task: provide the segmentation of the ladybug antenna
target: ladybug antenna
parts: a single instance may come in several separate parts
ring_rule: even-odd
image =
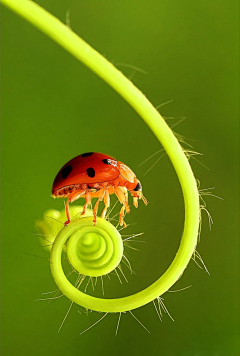
[[[145,205],[149,204],[148,203],[148,200],[142,195],[141,199],[142,199]]]

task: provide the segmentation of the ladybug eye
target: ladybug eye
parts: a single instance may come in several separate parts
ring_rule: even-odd
[[[139,181],[138,183],[134,189],[134,191],[141,191],[142,189],[141,183]]]
[[[71,165],[67,165],[69,166],[64,167],[62,171],[61,170],[61,175],[64,180],[69,174],[70,174],[72,170],[72,166]]]

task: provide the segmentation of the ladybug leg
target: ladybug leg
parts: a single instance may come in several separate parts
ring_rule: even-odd
[[[114,190],[117,197],[121,204],[123,204],[122,208],[121,208],[119,216],[119,220],[120,226],[122,226],[126,227],[126,224],[123,219],[126,207],[126,203],[128,207],[128,208],[127,212],[129,209],[128,203],[126,201],[126,192],[122,189],[119,187],[115,186]]]
[[[85,191],[76,191],[78,192],[73,192],[69,197],[66,203],[65,208],[67,219],[67,220],[64,224],[65,226],[69,224],[70,222],[70,216],[69,203],[73,202],[78,199],[83,195],[85,194]]]
[[[124,218],[125,208],[126,210],[125,205],[123,205],[120,211],[119,218],[120,226],[123,226],[123,224],[125,229],[127,226],[127,225],[123,219]]]
[[[110,191],[106,190],[104,196],[104,202],[105,206],[101,214],[101,218],[103,218],[104,219],[106,215],[107,209],[109,208],[110,204],[110,197],[109,192]]]
[[[130,208],[128,202],[128,191],[126,191],[125,196],[125,204],[124,202],[126,209],[126,213],[130,213]]]
[[[97,219],[97,214],[99,203],[102,199],[100,198],[99,197],[94,207],[93,214],[94,217],[93,222],[95,226]]]
[[[85,194],[85,200],[86,202],[83,208],[83,210],[81,214],[82,216],[85,215],[87,207],[91,204],[91,196],[90,192],[87,191]]]
[[[70,222],[70,216],[69,203],[71,202],[71,198],[69,198],[66,203],[65,208],[67,219],[67,220],[64,224],[64,226],[68,225]]]
[[[94,217],[93,222],[95,226],[97,219],[97,217],[98,208],[100,201],[104,200],[103,199],[106,191],[104,188],[102,195],[100,196],[99,197],[94,207],[93,213]]]

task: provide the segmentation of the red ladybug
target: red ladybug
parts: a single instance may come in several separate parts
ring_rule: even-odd
[[[101,215],[102,218],[105,218],[107,210],[110,205],[110,195],[115,193],[122,206],[119,219],[120,225],[125,225],[123,218],[125,209],[127,213],[131,212],[128,203],[128,190],[133,197],[133,204],[137,209],[138,205],[138,199],[142,199],[146,206],[148,202],[142,193],[142,187],[140,182],[130,168],[121,162],[105,154],[93,152],[89,152],[80,155],[67,162],[61,169],[55,178],[52,189],[52,195],[54,198],[61,197],[67,197],[66,208],[67,222],[66,220],[65,225],[69,224],[70,220],[69,203],[75,201],[81,197],[85,198],[86,202],[83,208],[82,215],[84,215],[88,206],[91,202],[91,197],[97,197],[98,199],[94,207],[93,213],[94,217],[93,222],[96,223],[97,213],[99,202],[103,200],[105,205]]]

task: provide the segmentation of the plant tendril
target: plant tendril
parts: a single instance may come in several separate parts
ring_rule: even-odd
[[[26,0],[0,0],[3,4],[31,23],[56,42],[95,73],[106,82],[128,102],[143,119],[158,139],[162,145],[170,159],[174,167],[181,185],[184,198],[185,210],[185,217],[184,228],[180,246],[176,255],[170,266],[162,276],[155,282],[145,289],[137,293],[123,298],[111,299],[96,298],[86,294],[77,289],[68,282],[62,271],[60,260],[60,248],[68,238],[63,237],[68,230],[65,226],[59,234],[54,243],[51,253],[51,268],[55,281],[63,293],[74,302],[86,308],[106,313],[111,312],[123,312],[138,308],[156,299],[159,300],[159,296],[166,292],[181,276],[188,264],[196,247],[199,227],[199,195],[195,179],[187,158],[177,139],[162,117],[141,91],[135,87],[133,83],[128,79],[106,59],[95,50],[59,20],[32,1]],[[73,229],[70,224],[69,229]]]

